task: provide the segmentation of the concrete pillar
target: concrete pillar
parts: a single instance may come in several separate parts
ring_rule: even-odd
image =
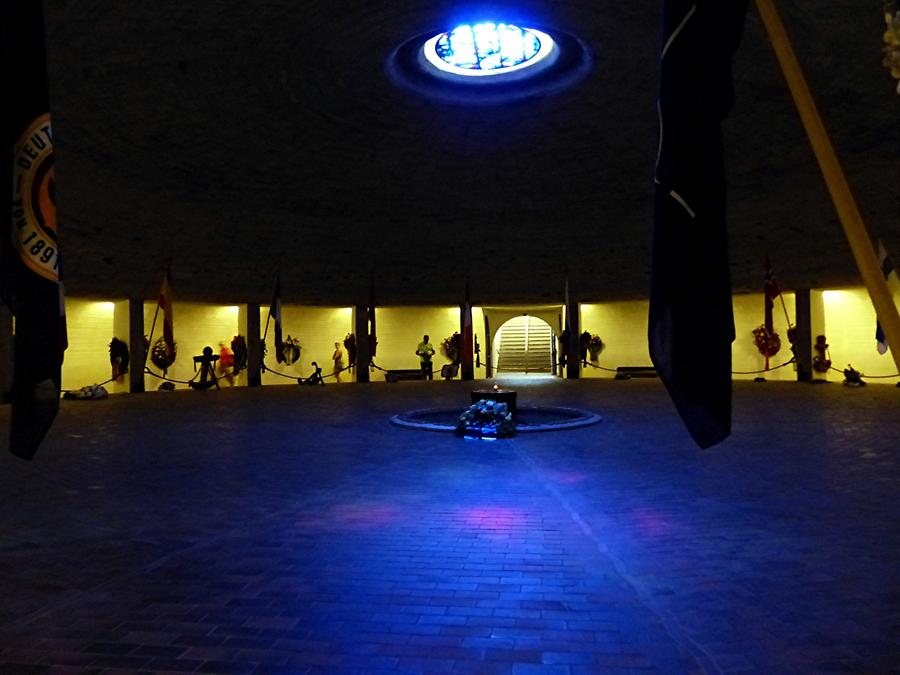
[[[566,316],[566,327],[568,331],[566,349],[567,354],[566,361],[566,379],[579,379],[581,372],[580,343],[580,336],[581,330],[579,304],[570,291],[568,298],[568,303],[565,308]]]
[[[247,345],[247,387],[258,387],[262,385],[262,374],[261,370],[262,356],[262,348],[260,332],[261,324],[259,303],[247,303],[245,307],[241,308],[239,315],[239,325]]]
[[[144,303],[142,299],[128,299],[128,335],[127,340],[129,347],[129,372],[128,377],[129,389],[130,393],[145,393],[145,380],[144,369],[146,361],[146,349],[144,339]]]
[[[812,379],[812,347],[813,341],[810,296],[810,289],[797,289],[795,293],[795,331],[794,347],[796,362],[797,381],[808,382]]]
[[[462,340],[460,359],[460,376],[463,381],[474,381],[474,343],[473,339],[474,327],[472,324],[471,307],[469,307],[468,324],[468,329],[467,331],[466,311],[467,303],[462,303],[460,314],[460,333]]]
[[[356,356],[356,366],[355,370],[356,382],[370,382],[369,365],[371,358],[369,344],[369,335],[368,308],[366,304],[360,304],[355,306],[354,315],[355,334],[357,351]]]
[[[10,311],[4,303],[0,302],[0,403],[8,403],[11,399],[12,384],[14,367],[13,334],[13,319]]]
[[[824,298],[823,291],[815,290],[810,290],[810,317],[811,339],[812,344],[815,344],[816,336],[821,335],[826,335],[827,340],[826,327]],[[828,380],[828,373],[821,373],[813,370],[812,374],[813,380]]]

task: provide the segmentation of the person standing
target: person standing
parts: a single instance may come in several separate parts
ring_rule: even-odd
[[[420,359],[420,365],[423,379],[433,380],[432,362],[431,360],[435,350],[433,346],[429,341],[429,335],[426,334],[418,345],[416,350],[416,354]]]
[[[339,342],[334,342],[334,350],[332,358],[334,364],[334,368],[333,372],[338,383],[341,383],[341,372],[343,369],[343,351]]]

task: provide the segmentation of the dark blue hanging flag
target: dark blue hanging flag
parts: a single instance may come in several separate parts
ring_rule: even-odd
[[[741,39],[748,0],[665,0],[663,11],[663,28],[659,101],[659,148],[655,176],[655,218],[650,309],[648,335],[651,358],[687,428],[699,446],[705,448],[724,440],[731,431],[731,345],[734,335],[727,243],[725,183],[721,125],[732,106],[731,59]]]
[[[880,267],[892,297],[895,295],[900,287],[900,282],[895,268],[881,240],[877,241],[877,253]],[[882,355],[888,352],[889,346],[881,324],[876,317],[876,337],[877,351]]]
[[[42,2],[33,0],[14,0],[5,3],[0,23],[2,86],[7,103],[2,106],[2,126],[6,151],[0,183],[0,294],[15,316],[14,367],[10,437],[10,452],[24,459],[32,459],[56,416],[59,406],[62,361],[67,344],[54,192],[52,135],[48,99]]]
[[[282,307],[281,295],[280,272],[277,275],[272,299],[269,310],[269,317],[274,321],[275,341],[275,352],[276,360],[279,364],[285,362],[285,344],[283,340]]]

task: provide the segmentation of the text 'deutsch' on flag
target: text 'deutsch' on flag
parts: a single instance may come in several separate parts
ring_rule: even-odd
[[[10,437],[10,452],[24,459],[31,460],[55,419],[59,406],[62,361],[67,344],[54,192],[52,133],[49,110],[42,3],[31,0],[12,0],[4,3],[0,23],[3,88],[6,102],[2,106],[2,125],[7,151],[3,163],[1,212],[2,216],[0,291],[15,317],[14,364]]]
[[[741,39],[747,7],[747,0],[664,1],[659,100],[659,147],[655,176],[655,213],[651,293],[648,336],[651,358],[687,428],[699,446],[705,448],[724,440],[731,431],[731,345],[734,333],[727,245],[726,196],[721,124],[732,106],[731,59]]]

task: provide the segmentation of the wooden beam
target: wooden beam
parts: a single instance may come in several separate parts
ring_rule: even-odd
[[[773,0],[756,0],[757,7],[826,183],[858,268],[891,348],[891,354],[900,372],[900,317],[884,278],[864,222],[815,103]]]

